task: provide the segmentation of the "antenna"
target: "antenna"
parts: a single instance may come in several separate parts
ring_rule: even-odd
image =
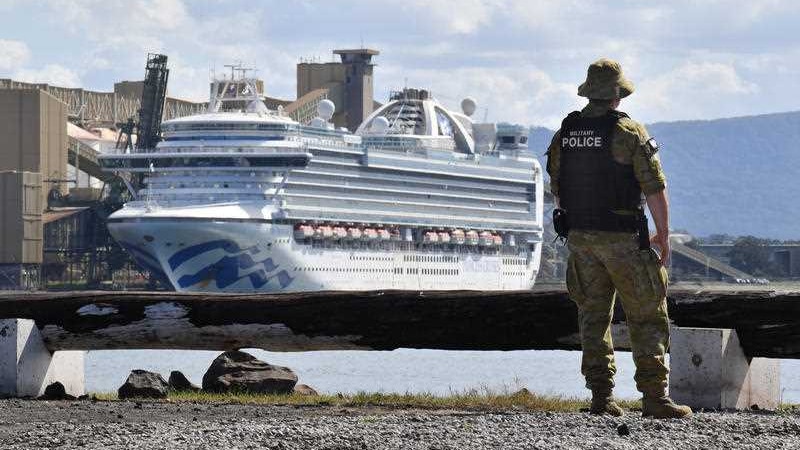
[[[234,71],[237,66],[238,65],[232,64],[224,64],[223,67],[228,68],[230,68],[231,72],[231,79],[233,79],[234,73]]]
[[[231,70],[231,80],[235,79],[235,72],[238,70],[242,70],[243,68],[242,60],[238,60],[236,64],[225,64],[224,67],[232,69]],[[244,69],[245,70],[251,70],[249,69]]]
[[[243,79],[247,78],[247,73],[255,71],[255,70],[256,69],[252,68],[243,67],[240,65],[241,66],[235,68],[234,70],[239,74],[239,79]]]
[[[483,122],[485,123],[487,122],[488,114],[488,107],[485,107],[484,109],[484,113]]]

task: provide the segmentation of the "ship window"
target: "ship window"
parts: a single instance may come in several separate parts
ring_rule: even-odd
[[[449,118],[442,112],[437,110],[436,112],[436,116],[439,130],[439,134],[443,136],[454,136],[453,126]]]
[[[501,136],[500,141],[504,144],[511,144],[515,143],[515,137],[513,136]]]
[[[527,143],[528,137],[526,136],[521,136],[520,139],[520,143],[523,144]]]

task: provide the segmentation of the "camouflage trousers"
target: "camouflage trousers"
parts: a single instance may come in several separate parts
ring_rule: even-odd
[[[634,361],[636,366],[635,380],[638,390],[644,393],[663,394],[667,385],[668,370],[665,360],[665,353],[669,344],[669,325],[666,300],[667,274],[653,250],[641,251],[635,234],[574,230],[569,235],[568,247],[570,252],[567,273],[567,286],[571,298],[577,305],[579,313],[579,325],[583,353],[581,369],[589,389],[610,392],[613,387],[616,370],[610,326],[617,293],[626,315]]]

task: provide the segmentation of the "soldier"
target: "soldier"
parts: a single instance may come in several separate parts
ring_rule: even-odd
[[[613,379],[616,372],[610,326],[617,292],[626,314],[636,371],[635,378],[637,389],[643,393],[643,417],[679,418],[691,415],[690,407],[675,404],[666,394],[668,370],[664,357],[670,340],[666,300],[667,274],[664,266],[669,259],[668,208],[665,177],[657,155],[658,147],[643,126],[616,109],[621,100],[633,92],[633,84],[623,76],[620,64],[608,59],[600,59],[589,66],[587,79],[578,89],[578,95],[590,99],[586,107],[567,116],[549,146],[547,167],[557,207],[564,210],[569,228],[567,284],[571,299],[577,304],[583,353],[582,372],[592,393],[591,413],[619,416],[624,412],[612,399]],[[656,235],[648,240],[647,222],[643,208],[643,196],[655,222]],[[650,248],[651,242],[659,248],[659,254]]]

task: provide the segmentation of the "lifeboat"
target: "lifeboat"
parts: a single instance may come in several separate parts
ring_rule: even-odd
[[[360,239],[362,236],[362,230],[356,227],[351,227],[347,229],[347,234],[348,238],[353,239]]]
[[[377,236],[379,240],[389,240],[391,236],[390,232],[383,228],[381,228],[377,230]]]
[[[439,242],[439,234],[433,231],[428,231],[424,233],[423,238],[423,242],[426,243],[435,243]]]
[[[333,228],[330,226],[325,225],[323,226],[318,227],[319,232],[322,238],[327,239],[328,239],[332,238],[334,234],[333,232]]]
[[[364,228],[362,236],[362,239],[369,240],[369,241],[376,240],[377,240],[378,236],[376,229],[372,228]]]
[[[465,243],[466,239],[464,231],[459,229],[457,229],[452,231],[451,236],[451,241],[456,244],[461,245]]]
[[[494,234],[492,237],[494,245],[497,246],[502,246],[503,242],[502,236],[498,235],[499,234]]]
[[[479,235],[478,245],[485,246],[492,246],[494,243],[493,237],[492,233],[491,233],[487,231],[482,231]]]
[[[473,230],[470,230],[466,232],[465,236],[465,240],[467,245],[477,245],[479,242],[479,236],[478,232]]]
[[[449,232],[439,232],[438,234],[440,242],[446,244],[451,242],[451,236]]]
[[[346,239],[349,237],[347,231],[344,227],[340,226],[337,226],[333,227],[333,234],[334,238],[339,239]]]
[[[294,236],[296,240],[300,240],[309,239],[314,236],[314,229],[311,225],[305,224],[297,224],[294,228]]]

